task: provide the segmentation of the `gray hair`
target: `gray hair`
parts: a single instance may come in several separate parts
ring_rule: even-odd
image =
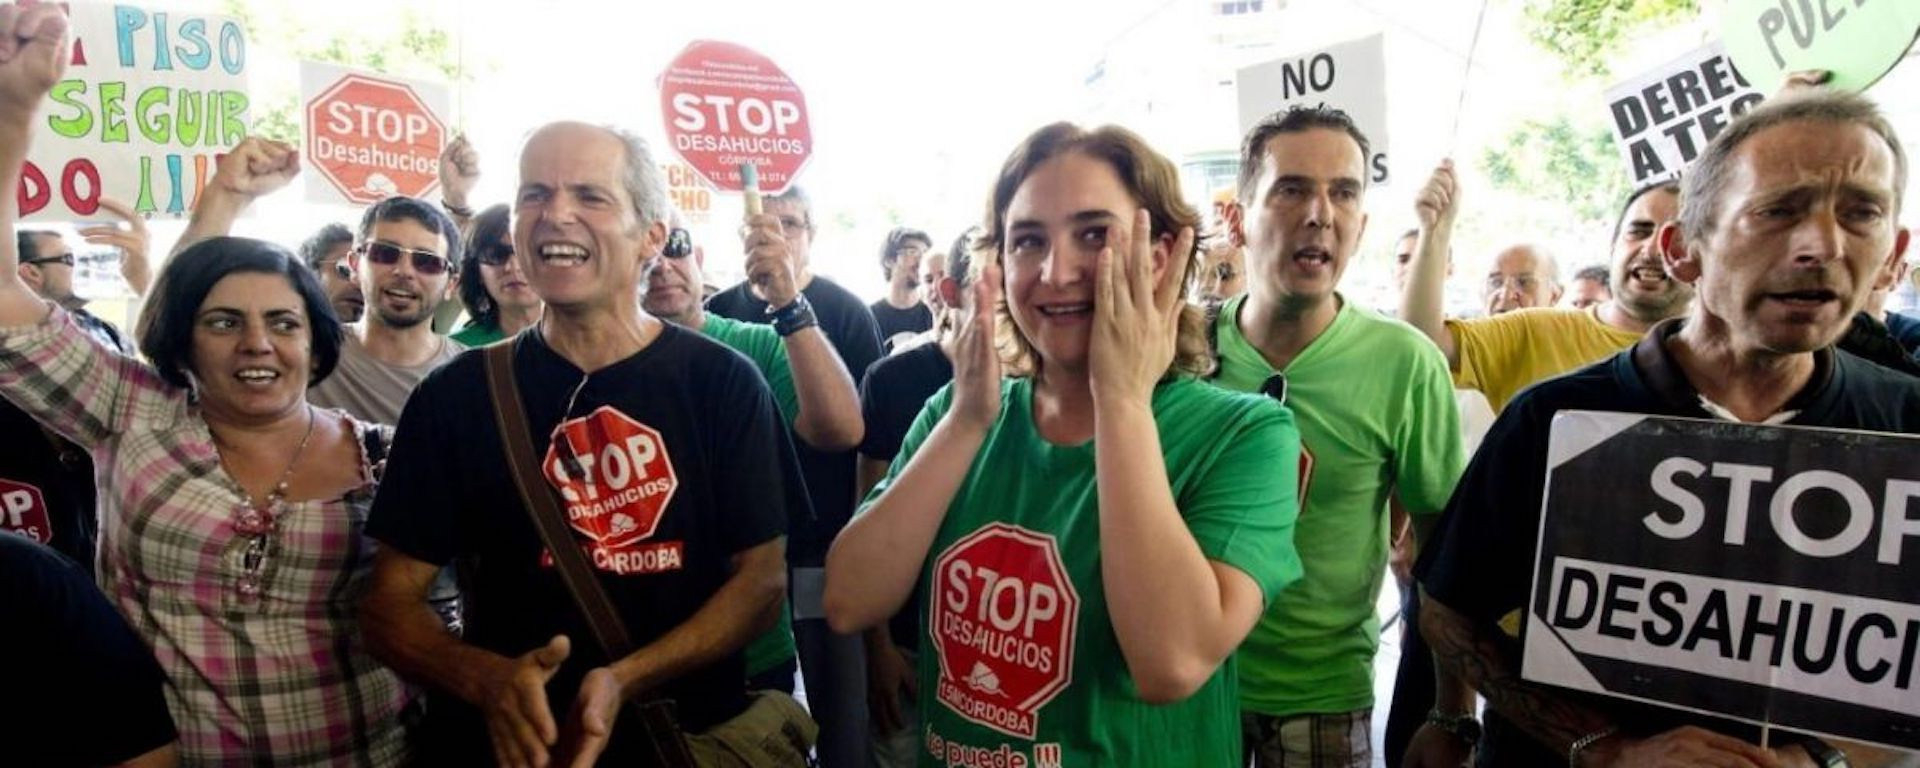
[[[1859,125],[1871,130],[1885,142],[1894,156],[1894,215],[1899,212],[1908,177],[1907,157],[1894,129],[1871,100],[1853,93],[1818,88],[1805,93],[1770,99],[1736,120],[1712,141],[1692,166],[1682,182],[1680,222],[1687,237],[1693,239],[1704,238],[1716,226],[1721,201],[1731,177],[1734,154],[1744,142],[1766,129],[1790,122],[1809,121]]]
[[[804,188],[797,184],[792,184],[782,193],[768,197],[769,200],[791,203],[798,206],[801,210],[809,233],[811,234],[817,231],[816,223],[812,215],[812,205],[810,197]]]
[[[648,143],[636,134],[615,125],[600,126],[623,143],[625,147],[625,163],[621,175],[622,184],[629,195],[642,229],[651,227],[655,222],[668,221],[670,208],[666,187],[660,168],[654,160]]]

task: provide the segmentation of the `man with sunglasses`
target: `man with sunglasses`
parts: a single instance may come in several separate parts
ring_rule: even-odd
[[[1336,289],[1365,232],[1368,141],[1344,113],[1322,107],[1276,113],[1255,126],[1244,142],[1236,197],[1225,209],[1228,240],[1244,250],[1248,293],[1223,304],[1212,327],[1219,365],[1215,381],[1223,387],[1283,398],[1301,431],[1300,512],[1294,538],[1307,576],[1279,594],[1238,652],[1245,746],[1255,766],[1369,767],[1371,759],[1372,664],[1380,639],[1374,606],[1384,581],[1391,502],[1406,508],[1421,533],[1437,518],[1465,464],[1456,407],[1443,358],[1418,331],[1354,303]],[[1471,706],[1471,697],[1459,691],[1459,709]]]
[[[359,418],[380,423],[396,424],[407,397],[426,375],[464,350],[461,345],[433,332],[432,320],[438,307],[449,299],[461,244],[457,226],[434,205],[412,198],[396,196],[378,202],[365,211],[348,264],[368,304],[361,322],[350,326],[336,372],[311,390],[309,399],[318,406],[340,408]]]
[[[438,208],[418,199],[394,196],[372,205],[363,215],[352,251],[338,262],[358,285],[366,308],[361,322],[349,325],[337,368],[323,383],[310,389],[309,401],[318,406],[343,410],[360,420],[395,425],[408,396],[428,373],[457,355],[464,347],[433,332],[431,321],[437,308],[451,297],[462,242],[457,225]],[[239,213],[261,197],[285,187],[299,171],[299,152],[288,143],[248,136],[229,153],[234,159],[219,164],[212,180],[202,192],[175,252],[203,239],[229,234]]]
[[[21,448],[0,451],[0,484],[6,492],[0,503],[0,531],[15,533],[49,546],[81,565],[90,575],[93,571],[97,526],[95,511],[96,489],[92,461],[86,452],[67,439],[42,428],[36,420],[10,402],[0,398],[0,442]],[[57,231],[17,229],[15,233],[20,261],[17,271],[23,283],[38,295],[67,309],[70,316],[100,343],[130,356],[135,349],[114,327],[81,308],[85,302],[73,293],[76,253]],[[125,234],[136,239],[126,245],[130,259],[137,250],[144,264],[146,235],[144,226]],[[139,295],[146,288],[143,281],[129,280]]]

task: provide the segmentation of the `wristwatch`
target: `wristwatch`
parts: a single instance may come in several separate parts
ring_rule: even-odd
[[[1426,722],[1435,726],[1470,745],[1476,745],[1480,739],[1483,731],[1481,723],[1471,712],[1454,715],[1445,714],[1436,708],[1428,713]]]
[[[818,321],[809,301],[804,294],[798,294],[793,301],[784,307],[777,309],[769,308],[768,312],[772,317],[772,325],[781,337],[786,337],[810,327],[818,327]]]

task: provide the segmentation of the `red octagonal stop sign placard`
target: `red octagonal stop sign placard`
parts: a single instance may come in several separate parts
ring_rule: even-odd
[[[368,205],[395,194],[422,198],[438,185],[439,158],[447,142],[447,128],[432,104],[444,100],[421,94],[426,85],[343,70],[337,77],[306,86],[318,92],[307,100],[305,111],[305,155],[316,176],[329,184],[308,186],[311,194],[318,198]],[[307,78],[326,78],[321,65],[308,64]]]
[[[812,139],[806,104],[800,88],[770,59],[741,45],[715,41],[696,41],[679,54],[660,77],[659,88],[666,135],[678,155],[713,185],[725,191],[741,191],[744,185],[737,167],[748,162],[755,165],[762,192],[781,194],[791,185],[811,155]]]
[[[0,530],[20,534],[43,544],[52,543],[52,530],[49,512],[43,495],[37,486],[0,478]]]
[[[1019,738],[1035,739],[1040,710],[1070,684],[1079,602],[1053,536],[1002,523],[992,523],[955,542],[938,557],[934,569],[934,598],[929,617],[940,674],[935,698],[962,718]]]
[[[627,556],[639,551],[638,544],[656,533],[679,482],[661,433],[607,405],[586,416],[569,420],[557,426],[542,466],[548,479],[561,493],[569,522],[574,530],[595,543],[591,549],[597,566],[618,572],[653,571],[660,567],[631,565]]]

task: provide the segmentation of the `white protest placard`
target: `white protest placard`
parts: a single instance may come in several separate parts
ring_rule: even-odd
[[[1239,69],[1237,79],[1238,108],[1243,135],[1269,114],[1295,106],[1323,105],[1345,111],[1370,142],[1370,157],[1364,158],[1372,184],[1383,184],[1389,182],[1388,157],[1389,140],[1387,118],[1383,35],[1375,35]]]
[[[42,108],[17,194],[23,221],[81,221],[94,216],[102,195],[126,201],[140,213],[179,216],[189,212],[214,171],[214,160],[248,134],[248,36],[237,20],[222,16],[145,8],[131,4],[68,3],[74,45],[64,79],[55,84]]]
[[[446,84],[344,68],[319,62],[302,62],[301,79],[304,131],[304,158],[308,166],[306,187],[309,201],[368,205],[395,194],[422,198],[438,186],[439,158],[449,142],[450,91]]]
[[[1920,438],[1906,435],[1563,410],[1553,419],[1538,550],[1523,642],[1522,674],[1527,680],[1745,721],[1913,750],[1920,745],[1920,566]]]
[[[1676,177],[1731,121],[1765,99],[1736,71],[1720,43],[1714,42],[1610,88],[1605,94],[1615,138],[1635,186]]]

